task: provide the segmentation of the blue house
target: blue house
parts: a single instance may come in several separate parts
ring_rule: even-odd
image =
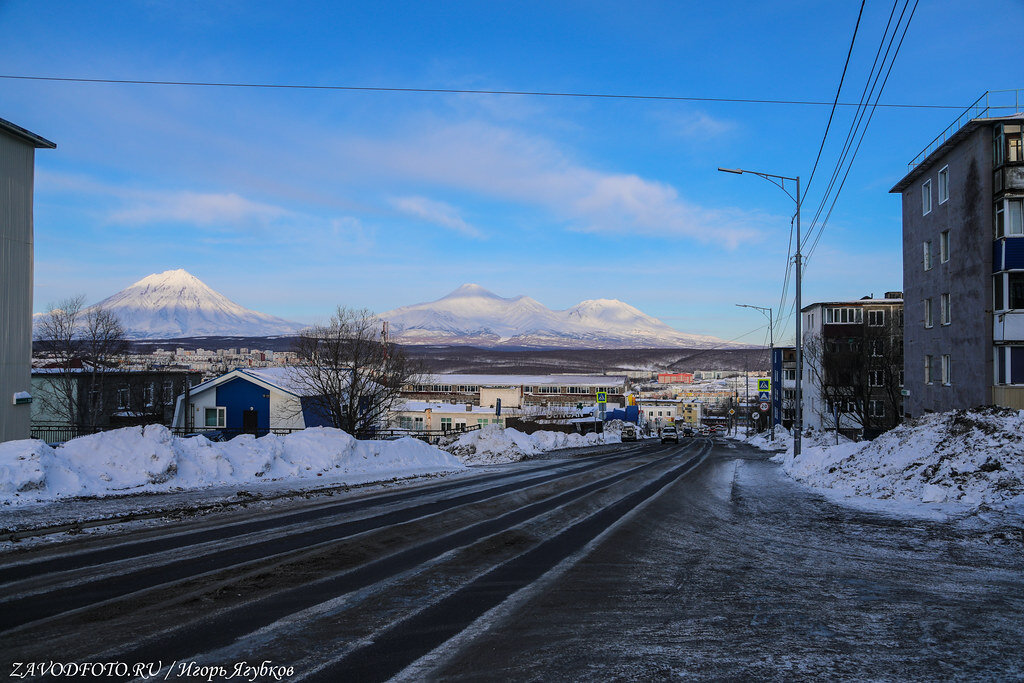
[[[317,426],[330,426],[330,422],[320,415],[296,380],[295,369],[287,367],[237,369],[191,388],[186,402],[184,393],[178,397],[172,427],[193,431],[216,430],[239,433],[265,434],[273,430],[298,429]]]

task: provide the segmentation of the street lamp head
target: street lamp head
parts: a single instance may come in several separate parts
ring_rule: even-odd
[[[718,171],[722,172],[726,172],[736,174],[742,174],[744,171],[740,169],[731,169],[720,167],[718,167]]]

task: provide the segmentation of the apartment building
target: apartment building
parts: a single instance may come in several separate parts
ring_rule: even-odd
[[[1022,141],[1024,90],[988,92],[910,162],[908,173],[890,192],[902,194],[904,286],[906,300],[905,357],[906,393],[905,414],[911,416],[994,403],[1019,409],[1024,408],[1024,171],[1024,145]]]
[[[883,299],[867,296],[859,300],[821,302],[804,307],[802,399],[803,427],[828,430],[836,429],[850,437],[872,437],[897,425],[903,413],[902,396],[904,381],[903,335],[904,323],[904,304],[901,292],[886,292]]]

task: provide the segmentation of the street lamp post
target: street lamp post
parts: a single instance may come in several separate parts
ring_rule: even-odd
[[[730,169],[719,167],[719,171],[737,174],[747,173],[759,176],[770,182],[784,191],[796,204],[795,224],[796,230],[795,274],[795,338],[796,372],[795,394],[796,410],[794,424],[794,456],[799,456],[801,452],[802,432],[802,395],[801,390],[802,368],[802,343],[801,332],[802,314],[801,309],[802,279],[801,232],[800,214],[801,202],[799,177],[790,177],[742,169]],[[791,181],[795,183],[795,197],[786,188],[785,181]]]
[[[774,346],[773,335],[773,309],[770,307],[765,307],[743,304],[736,304],[736,306],[754,309],[759,311],[763,314],[767,313],[769,321],[770,345],[770,352],[769,356],[770,368],[773,368],[773,350]],[[774,427],[775,423],[774,406],[774,401],[771,402],[773,411],[770,420],[770,441],[774,442]],[[771,394],[773,395],[776,389],[774,381],[772,381],[771,388]],[[772,374],[770,369],[770,376]]]

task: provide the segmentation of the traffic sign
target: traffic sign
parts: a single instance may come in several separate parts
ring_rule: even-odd
[[[770,391],[771,387],[771,382],[770,378],[760,378],[757,380],[758,388],[758,392],[766,392]]]
[[[607,403],[607,392],[599,391],[597,393],[597,403]]]
[[[770,391],[758,391],[758,401],[762,402],[771,400]]]
[[[769,404],[766,402],[761,402],[758,407],[760,411],[767,411],[769,408]]]
[[[729,415],[733,415],[735,414],[735,410],[733,409],[729,409],[728,413]]]
[[[759,419],[760,415],[758,412],[755,412],[751,414],[752,419],[757,420]]]

